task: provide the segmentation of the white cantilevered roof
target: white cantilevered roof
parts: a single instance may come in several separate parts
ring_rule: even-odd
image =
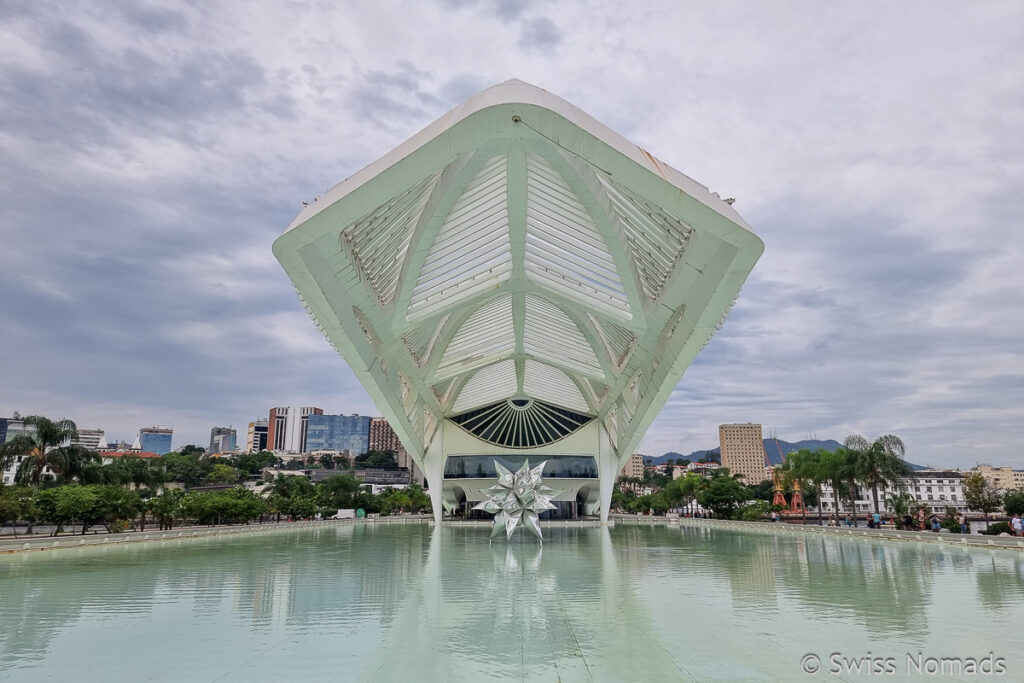
[[[355,372],[414,457],[421,457],[442,419],[513,397],[530,397],[599,419],[620,456],[631,452],[696,354],[719,326],[764,247],[732,206],[563,100],[523,82],[509,81],[479,93],[380,159],[307,205],[273,247],[314,320]]]

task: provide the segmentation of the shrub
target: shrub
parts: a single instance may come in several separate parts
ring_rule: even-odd
[[[763,520],[773,508],[766,501],[758,500],[738,508],[735,515],[738,520],[750,521]]]
[[[1010,527],[1007,522],[996,522],[989,525],[987,529],[982,532],[987,535],[998,535],[1001,533],[1011,533]]]

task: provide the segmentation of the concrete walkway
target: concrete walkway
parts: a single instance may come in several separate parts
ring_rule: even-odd
[[[147,541],[161,541],[218,536],[271,533],[306,528],[351,524],[420,524],[426,521],[426,517],[414,516],[395,516],[371,518],[290,522],[272,522],[206,527],[185,527],[162,531],[129,532],[113,534],[108,533],[80,535],[9,537],[0,538],[0,554],[33,551],[83,547],[87,546],[119,544]]]
[[[900,531],[892,529],[873,529],[862,527],[834,527],[765,522],[685,518],[666,520],[660,518],[663,523],[678,524],[682,526],[692,526],[741,529],[776,534],[822,534],[843,537],[855,537],[876,540],[880,539],[909,542],[921,542],[954,545],[964,547],[995,548],[1014,550],[1024,550],[1024,538],[992,536],[977,534],[959,534],[924,531]],[[615,520],[619,523],[628,523],[626,516]]]

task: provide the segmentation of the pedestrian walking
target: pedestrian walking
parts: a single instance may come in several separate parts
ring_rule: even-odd
[[[967,525],[965,516],[961,513],[959,513],[956,518],[956,520],[960,528],[960,534],[968,534]]]
[[[1019,514],[1014,514],[1011,520],[1010,524],[1013,536],[1024,536],[1024,524]]]

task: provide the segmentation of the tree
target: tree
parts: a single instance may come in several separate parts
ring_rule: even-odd
[[[317,485],[317,498],[321,507],[333,510],[351,508],[354,496],[360,489],[360,483],[354,476],[346,474],[329,476]]]
[[[108,532],[115,533],[122,531],[127,524],[131,523],[142,507],[142,501],[138,492],[126,489],[121,486],[113,484],[89,487],[95,496],[96,500],[93,508],[83,521],[83,525],[87,523],[96,523],[103,524]]]
[[[844,443],[848,451],[854,453],[854,466],[856,479],[872,491],[875,512],[882,512],[879,506],[878,487],[889,485],[902,486],[904,480],[912,474],[912,470],[904,460],[905,446],[900,438],[891,434],[886,434],[869,443],[862,435],[849,435]]]
[[[716,517],[727,519],[732,517],[736,509],[740,504],[749,500],[750,494],[748,489],[737,479],[729,474],[729,468],[721,468],[713,472],[707,486],[698,494],[697,499],[700,505],[711,510]]]
[[[822,454],[828,452],[823,449],[813,452],[808,449],[801,449],[785,456],[781,469],[785,482],[790,486],[800,485],[804,498],[803,521],[806,525],[806,507],[814,503],[818,509],[819,525],[823,524],[823,515],[820,502],[821,487],[828,479],[828,473],[822,463]]]
[[[842,500],[848,494],[846,473],[848,460],[845,448],[840,448],[835,451],[828,451],[824,449],[818,449],[818,470],[817,475],[823,484],[827,484],[832,488],[837,515],[842,514]]]
[[[212,465],[210,471],[206,477],[206,481],[212,484],[232,484],[237,483],[239,478],[238,471],[233,467],[224,463],[217,463]]]
[[[902,518],[911,513],[914,506],[915,500],[913,496],[905,492],[898,492],[887,497],[886,501],[886,505],[891,508],[898,522],[901,523]]]
[[[208,458],[202,457],[203,449],[192,446],[186,446],[194,450],[186,453],[184,448],[181,452],[170,452],[160,457],[161,464],[165,469],[168,481],[179,482],[189,489],[201,484],[212,469],[214,463]]]
[[[227,459],[228,463],[234,466],[244,476],[254,476],[260,474],[264,468],[272,466],[277,459],[275,455],[268,451],[261,451],[257,453],[243,453]]]
[[[18,520],[33,520],[35,515],[34,492],[30,487],[22,486],[0,486],[0,526],[9,521],[15,536],[17,535],[17,528],[16,524]]]
[[[373,450],[356,456],[355,463],[357,467],[397,467],[394,451],[381,451]]]
[[[185,494],[181,489],[173,488],[164,490],[161,494],[150,499],[147,503],[148,509],[158,521],[160,530],[168,530],[173,528],[175,520],[179,519],[181,508],[181,502]]]
[[[964,478],[963,484],[964,497],[969,509],[984,513],[987,528],[990,513],[999,511],[1003,504],[1003,495],[990,480],[980,473],[975,472]]]
[[[747,521],[755,521],[764,519],[771,508],[768,502],[763,500],[756,500],[743,506],[738,509],[736,515],[739,519]]]
[[[1024,490],[1018,489],[1014,489],[1006,492],[1003,496],[1003,505],[1005,513],[1010,516],[1015,515],[1024,515]]]
[[[134,485],[137,489],[144,487],[155,488],[163,483],[163,469],[158,465],[151,465],[149,460],[131,454],[115,458],[110,464],[103,467],[100,480],[104,483],[125,485]]]
[[[771,479],[767,479],[755,485],[747,485],[751,498],[768,502],[772,502],[774,491],[774,485]]]
[[[59,483],[68,483],[80,475],[84,466],[98,458],[96,453],[80,446],[63,444],[77,438],[77,431],[73,423],[68,420],[54,421],[42,416],[29,416],[24,419],[25,424],[33,426],[36,430],[17,435],[0,447],[0,463],[6,468],[18,456],[24,456],[16,476],[18,483],[36,486],[40,484],[44,471],[48,466]]]
[[[56,501],[53,509],[58,524],[79,520],[82,522],[82,532],[83,536],[88,528],[88,521],[93,517],[93,510],[97,502],[97,496],[92,487],[74,484],[56,487]]]
[[[409,497],[409,506],[410,512],[417,513],[424,509],[430,508],[431,503],[429,497],[422,487],[415,483],[410,485],[405,489]]]

